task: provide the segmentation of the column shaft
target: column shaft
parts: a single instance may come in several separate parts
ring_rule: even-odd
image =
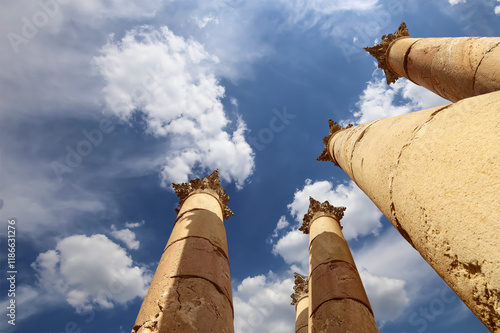
[[[422,86],[446,99],[454,102],[465,98],[500,90],[500,46],[500,38],[489,37],[464,37],[462,38],[424,38],[420,39],[410,38],[403,38],[395,40],[390,46],[387,52],[387,63],[391,70],[400,76],[405,77],[417,84]]]
[[[349,247],[341,231],[341,227],[337,219],[323,211],[315,213],[309,223],[310,240],[309,245],[310,256],[309,265],[309,320],[310,332],[378,332],[371,307],[360,277],[351,254]],[[313,200],[311,197],[310,213]],[[329,205],[326,201],[322,206]]]
[[[295,333],[308,333],[308,323],[309,313],[308,315],[309,307],[309,300],[307,296],[302,298],[301,298],[296,305],[296,314]]]
[[[157,333],[170,332],[234,332],[233,323],[233,314],[230,274],[226,236],[223,221],[224,213],[218,198],[209,191],[194,191],[181,201],[177,219],[135,323],[133,333],[153,332]]]
[[[408,30],[403,22],[396,32],[382,37],[382,42],[376,46],[364,48],[378,60],[380,68],[384,70],[388,83],[393,83],[400,77],[405,77],[415,83],[424,87],[446,99],[454,102],[462,99],[500,90],[500,37],[428,38],[409,38]]]
[[[498,199],[500,191],[500,143],[499,139],[500,109],[500,91],[458,101],[454,104],[374,121],[332,133],[327,143],[328,154],[368,196],[407,240],[437,272],[486,326],[493,331],[500,330],[500,204]]]

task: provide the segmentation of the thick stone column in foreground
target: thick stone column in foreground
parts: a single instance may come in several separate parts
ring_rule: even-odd
[[[308,291],[308,277],[301,275],[297,273],[294,273],[295,283],[294,292],[291,296],[292,300],[291,305],[295,305],[296,313],[295,333],[308,333],[309,306]]]
[[[422,256],[457,294],[479,319],[492,331],[500,331],[500,139],[500,91],[462,100],[449,105],[378,120],[345,129],[330,120],[330,134],[324,140],[326,147],[319,160],[329,160],[340,166],[355,183],[360,187],[404,237]]]
[[[345,207],[334,207],[327,202],[321,203],[311,198],[308,212],[304,217],[304,224],[298,229],[310,235],[309,244],[309,332],[362,332],[367,333],[378,332],[371,307],[348,245],[342,233],[340,223]]]
[[[177,219],[135,323],[132,333],[197,332],[234,332],[232,298],[227,243],[223,220],[233,215],[227,206],[229,198],[221,186],[217,170],[211,175],[202,179],[195,179],[183,184],[172,184],[180,200]]]
[[[454,102],[462,99],[500,90],[500,37],[473,37],[451,38],[410,38],[404,21],[394,34],[384,35],[380,44],[364,48],[378,60],[378,67],[384,70],[388,84],[394,82],[400,77],[405,77],[415,83],[424,87],[449,100]]]

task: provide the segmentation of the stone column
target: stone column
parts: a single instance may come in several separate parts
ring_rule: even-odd
[[[291,305],[295,305],[296,313],[295,333],[308,333],[309,306],[308,291],[308,277],[302,275],[294,272],[295,281],[294,292],[291,296],[292,300]]]
[[[154,333],[173,332],[185,333],[190,332],[234,332],[232,298],[227,243],[223,220],[233,215],[227,206],[229,197],[221,187],[217,169],[212,175],[202,179],[195,179],[183,184],[172,184],[180,199],[179,207],[176,211],[178,215],[171,234],[137,318],[132,332],[137,333],[156,332]]]
[[[404,21],[394,34],[384,35],[380,44],[365,49],[378,60],[378,67],[384,70],[388,84],[395,82],[400,77],[405,77],[415,83],[424,87],[448,100],[455,102],[462,99],[500,90],[500,37],[430,38],[410,38]]]
[[[308,212],[304,217],[304,224],[298,229],[310,235],[309,242],[309,332],[362,332],[367,333],[378,332],[371,307],[349,248],[341,230],[340,220],[343,216],[345,207],[334,207],[326,201],[321,203],[311,198]]]
[[[499,127],[500,121],[500,91],[462,100],[450,105],[378,120],[345,129],[330,120],[330,134],[324,139],[325,149],[318,160],[329,160],[340,166],[355,183],[360,187],[404,237],[435,270],[484,324],[492,331],[500,330],[500,155]]]

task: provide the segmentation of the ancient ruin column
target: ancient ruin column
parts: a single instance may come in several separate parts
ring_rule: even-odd
[[[298,229],[310,235],[309,246],[309,332],[362,332],[367,333],[378,332],[371,307],[348,245],[342,233],[340,223],[345,207],[334,207],[326,201],[321,203],[311,198],[308,213],[304,215],[303,225]]]
[[[229,198],[221,186],[217,170],[211,175],[202,179],[195,179],[183,184],[172,184],[180,199],[177,219],[135,323],[132,333],[153,332],[157,333],[174,332],[184,333],[189,332],[234,332],[232,298],[227,243],[223,220],[233,215],[227,206]]]
[[[500,90],[500,37],[430,38],[410,38],[404,21],[394,34],[384,35],[380,44],[365,49],[378,60],[378,67],[384,70],[388,84],[395,82],[400,77],[405,77],[413,82],[430,90],[446,99],[454,102],[465,98]]]
[[[324,140],[326,146],[319,160],[329,160],[340,166],[355,183],[360,187],[404,237],[422,256],[457,294],[479,319],[492,331],[500,330],[500,155],[499,125],[500,121],[500,91],[462,100],[450,105],[378,120],[345,129],[330,120],[330,133]]]
[[[296,313],[295,333],[308,333],[309,306],[308,291],[308,277],[302,275],[294,272],[295,281],[294,292],[291,296],[292,300],[291,305],[295,305]]]

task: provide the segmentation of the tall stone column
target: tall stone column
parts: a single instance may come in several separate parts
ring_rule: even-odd
[[[309,332],[362,332],[367,333],[378,332],[371,307],[348,245],[342,233],[340,223],[345,207],[334,207],[326,201],[321,203],[310,197],[310,205],[307,213],[304,217],[303,224],[299,230],[310,235],[309,242]]]
[[[234,332],[232,298],[227,243],[223,220],[233,215],[227,206],[229,197],[221,187],[217,169],[212,175],[202,179],[195,179],[183,184],[172,184],[180,199],[177,219],[135,323],[132,333],[195,332]]]
[[[395,82],[400,77],[405,77],[415,83],[422,86],[446,99],[454,102],[465,98],[500,90],[500,37],[430,38],[410,38],[404,21],[394,34],[384,35],[380,44],[364,48],[378,60],[378,67],[384,70],[388,84]]]
[[[492,331],[500,331],[500,168],[500,143],[499,139],[500,109],[500,91],[462,100],[450,105],[378,120],[345,129],[330,120],[330,134],[324,139],[325,149],[318,160],[329,160],[340,166],[355,183],[360,187],[404,237],[422,256],[457,294],[479,319]]]
[[[292,300],[291,305],[295,305],[296,313],[295,333],[308,333],[309,306],[308,291],[308,277],[302,275],[294,272],[295,283],[294,292],[291,296]]]

